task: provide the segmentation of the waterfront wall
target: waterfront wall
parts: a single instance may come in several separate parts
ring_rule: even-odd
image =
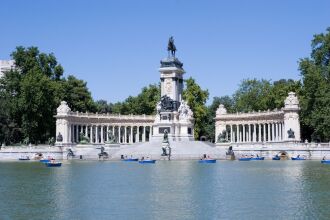
[[[36,153],[42,153],[45,158],[49,156],[59,160],[66,160],[67,158],[68,149],[72,150],[76,156],[75,159],[80,159],[80,155],[84,160],[97,160],[102,146],[106,149],[103,149],[110,155],[109,159],[117,160],[120,159],[120,154],[125,148],[125,155],[137,157],[148,156],[158,160],[163,158],[160,156],[161,148],[153,151],[148,154],[138,154],[137,148],[140,146],[128,145],[118,145],[114,146],[100,145],[84,145],[56,146],[40,145],[31,147],[27,146],[23,147],[3,147],[0,151],[0,161],[9,161],[7,160],[17,161],[22,156],[29,156],[32,160]],[[248,144],[234,144],[226,143],[219,145],[219,144],[214,147],[210,146],[210,149],[214,149],[209,155],[217,159],[226,159],[226,152],[229,146],[232,146],[237,158],[243,155],[256,155],[263,156],[268,159],[270,159],[281,152],[285,152],[288,157],[296,157],[297,155],[304,156],[308,159],[319,160],[325,157],[330,160],[330,143],[323,143],[319,144],[313,143],[280,143],[276,143],[268,144],[270,143]],[[174,160],[183,160],[198,159],[203,154],[200,150],[198,153],[189,151],[189,147],[184,149],[186,150],[174,151],[171,158]]]
[[[63,155],[62,148],[60,147],[52,147],[44,145],[38,145],[40,146],[35,146],[31,147],[27,146],[17,147],[19,146],[14,146],[2,147],[0,151],[0,160],[17,160],[22,156],[29,156],[31,159],[34,158],[37,153],[41,153],[45,157],[51,157],[55,159],[63,159]]]

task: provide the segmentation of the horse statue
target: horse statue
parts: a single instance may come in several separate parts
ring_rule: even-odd
[[[172,57],[175,57],[175,53],[177,49],[176,48],[175,44],[174,43],[174,39],[172,35],[169,39],[168,43],[168,47],[167,49],[170,54],[171,52]]]
[[[108,159],[109,156],[107,152],[105,152],[105,149],[102,145],[101,149],[101,153],[98,154],[99,159],[100,161],[101,157],[104,159]]]

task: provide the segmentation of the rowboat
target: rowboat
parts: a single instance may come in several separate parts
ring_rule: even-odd
[[[151,160],[148,159],[144,160],[140,160],[139,163],[142,164],[153,164],[157,161],[155,160]]]
[[[202,159],[198,161],[200,162],[198,163],[216,163],[216,159]]]
[[[21,161],[26,161],[30,160],[29,156],[22,156],[18,159]]]
[[[281,159],[277,154],[276,156],[271,159],[273,160],[280,160]]]
[[[138,158],[128,158],[126,159],[122,159],[122,161],[127,162],[134,162],[138,161]]]
[[[291,160],[307,160],[305,158],[299,157],[291,157]]]
[[[50,161],[50,162],[45,163],[47,167],[61,167],[62,163],[60,162],[54,162]]]
[[[321,163],[324,164],[330,164],[330,160],[321,160]]]
[[[51,161],[48,159],[41,159],[40,162],[45,163],[49,163]]]
[[[242,161],[250,161],[252,159],[250,158],[240,158],[237,160]]]
[[[250,160],[264,160],[266,158],[264,157],[252,157],[254,158],[250,158]]]

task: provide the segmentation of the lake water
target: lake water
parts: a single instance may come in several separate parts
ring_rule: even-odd
[[[0,162],[0,219],[171,219],[280,219],[328,219],[330,215],[330,165],[323,165],[318,161],[252,161],[248,162],[230,161],[219,161],[215,164],[200,164],[196,161],[159,161],[154,165],[120,162],[75,161],[64,162],[62,168],[47,168],[38,162]]]

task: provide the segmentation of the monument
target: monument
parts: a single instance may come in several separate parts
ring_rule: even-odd
[[[157,112],[153,128],[153,133],[152,138],[161,140],[163,138],[165,131],[167,131],[169,140],[177,141],[186,140],[194,140],[194,121],[193,114],[189,106],[183,99],[182,95],[183,89],[183,76],[185,72],[183,68],[183,63],[175,56],[176,48],[173,37],[170,37],[168,44],[168,57],[160,61],[161,65],[159,69],[161,82],[161,98],[157,106]]]

